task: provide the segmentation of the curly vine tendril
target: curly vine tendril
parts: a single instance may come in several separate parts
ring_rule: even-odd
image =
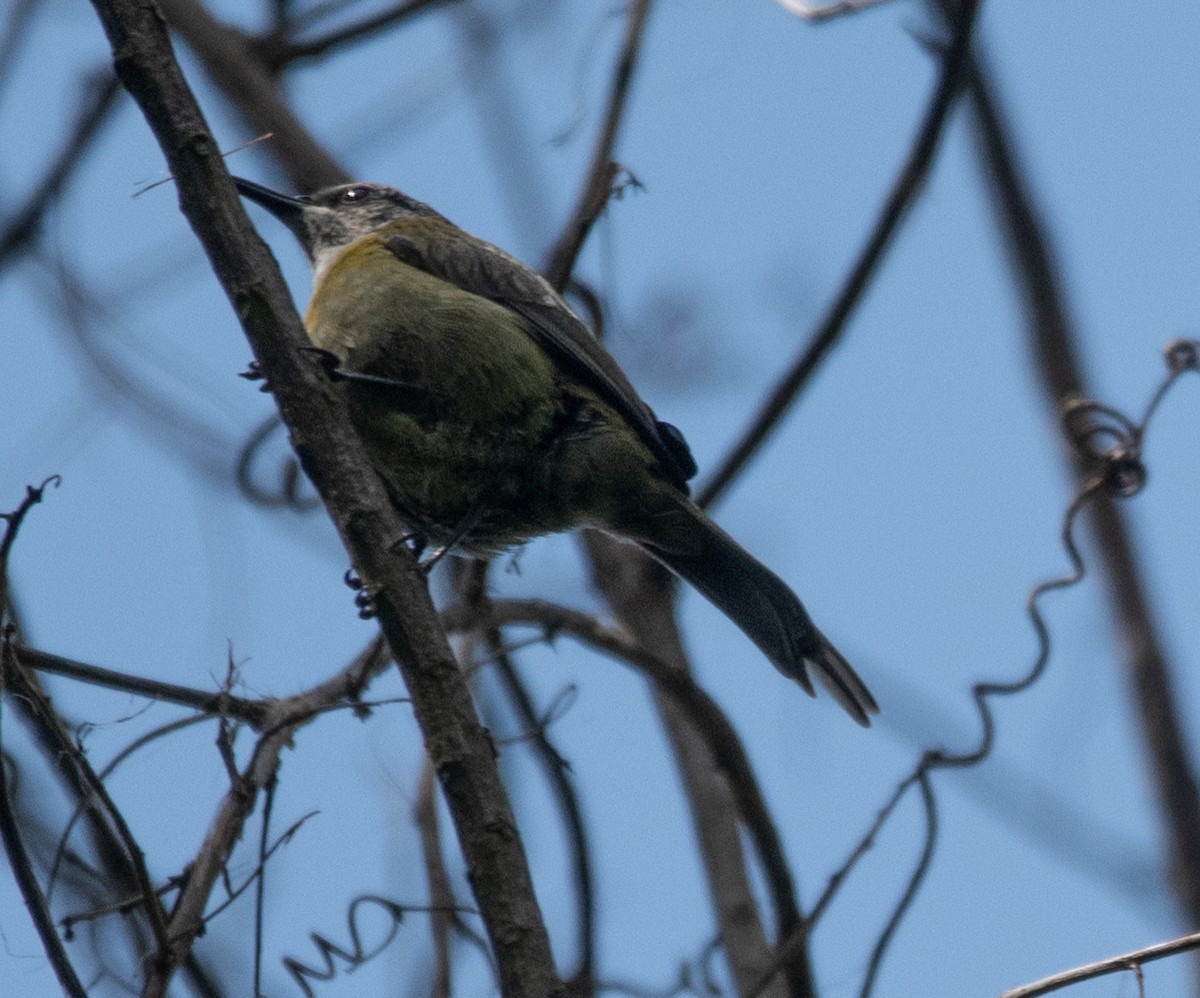
[[[865,998],[871,993],[887,948],[927,872],[937,834],[936,802],[929,776],[934,770],[975,766],[988,757],[995,742],[995,721],[988,701],[993,696],[1012,696],[1030,688],[1043,675],[1051,653],[1051,635],[1038,605],[1045,594],[1072,586],[1083,580],[1086,570],[1073,533],[1078,516],[1100,495],[1126,499],[1140,492],[1148,475],[1141,456],[1144,434],[1161,403],[1181,374],[1200,371],[1200,341],[1177,338],[1163,348],[1167,372],[1151,398],[1140,421],[1135,422],[1113,407],[1082,397],[1063,403],[1061,416],[1066,437],[1078,456],[1084,471],[1081,486],[1064,513],[1060,539],[1071,565],[1071,572],[1037,584],[1027,596],[1026,607],[1038,641],[1036,658],[1024,676],[1011,682],[979,682],[972,687],[972,696],[979,714],[981,730],[976,748],[958,754],[941,748],[925,752],[912,772],[900,782],[846,862],[834,873],[806,923],[811,927],[912,786],[919,786],[927,825],[919,858],[899,900],[873,948],[860,994]]]

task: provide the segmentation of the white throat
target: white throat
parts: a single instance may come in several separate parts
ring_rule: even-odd
[[[311,262],[313,287],[316,288],[333,262],[338,258],[347,247],[343,246],[328,246],[319,250]]]

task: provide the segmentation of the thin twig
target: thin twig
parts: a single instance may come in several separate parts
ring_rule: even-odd
[[[597,938],[597,902],[589,836],[578,795],[567,764],[555,746],[550,742],[543,719],[539,718],[528,689],[510,656],[498,653],[502,646],[499,629],[492,628],[484,635],[491,653],[496,656],[497,672],[522,722],[530,733],[535,756],[549,785],[565,826],[571,873],[578,914],[577,942],[578,964],[568,981],[572,994],[583,998],[593,987]]]
[[[308,59],[316,59],[330,55],[338,49],[354,43],[365,41],[437,5],[461,0],[405,0],[348,25],[335,29],[320,37],[304,41],[289,41],[277,31],[251,42],[271,72],[277,73],[291,63]]]
[[[875,943],[868,964],[868,968],[860,992],[861,998],[868,998],[874,988],[887,948],[909,909],[931,865],[937,840],[938,825],[936,803],[928,772],[923,772],[918,779],[925,819],[925,835],[920,854],[906,887]]]
[[[98,823],[97,818],[98,810],[80,785],[73,784],[73,788],[77,788],[77,799],[72,813],[61,833],[55,855],[50,865],[47,880],[47,898],[53,898],[60,870],[69,853],[68,844],[76,823],[84,816],[93,819],[93,826]],[[118,766],[137,751],[154,741],[197,723],[207,720],[203,715],[192,715],[158,727],[144,734],[125,747],[97,773],[99,779],[104,782]]]
[[[207,715],[224,715],[248,724],[256,729],[261,727],[268,710],[268,701],[258,701],[232,695],[226,691],[212,692],[137,676],[60,656],[22,645],[20,652],[23,664],[34,670],[67,677],[82,682],[162,702],[172,703],[191,708]]]
[[[277,778],[266,786],[260,824],[258,865],[261,872],[255,886],[253,977],[254,987],[253,995],[262,995],[263,952],[265,929],[266,885],[266,862],[272,850],[269,845],[270,825],[278,782]]]
[[[1167,832],[1174,892],[1192,924],[1200,923],[1200,781],[1193,764],[1180,711],[1173,668],[1157,629],[1127,520],[1113,500],[1103,496],[1092,508],[1090,523],[1134,695],[1142,734],[1153,766],[1154,784]],[[978,59],[968,79],[977,132],[977,147],[994,194],[993,202],[1007,239],[1027,311],[1027,333],[1046,401],[1056,410],[1068,399],[1089,396],[1077,336],[1067,309],[1051,247],[1029,186],[1015,155],[1007,121],[992,92],[986,69]],[[1078,479],[1090,471],[1075,460],[1073,471]]]
[[[25,698],[44,721],[44,728],[56,736],[58,757],[68,762],[78,775],[82,793],[97,804],[111,826],[123,852],[128,874],[138,895],[138,902],[144,911],[157,944],[164,947],[167,941],[167,921],[152,884],[142,851],[125,818],[80,747],[70,740],[65,729],[57,721],[57,717],[48,699],[36,684],[28,681],[19,654],[14,649],[9,656],[6,677],[12,691]]]
[[[1120,972],[1136,972],[1144,964],[1185,952],[1200,949],[1200,931],[1167,942],[1155,944],[1117,956],[1084,965],[1046,977],[1038,981],[1005,991],[997,998],[1033,998],[1098,977]]]
[[[114,75],[106,71],[102,76],[94,72],[87,74],[86,99],[61,150],[35,185],[27,204],[8,219],[0,236],[0,268],[15,252],[28,247],[39,230],[43,218],[53,207],[114,108],[121,89]]]
[[[627,105],[632,81],[640,53],[652,0],[636,0],[631,3],[624,36],[613,74],[603,120],[594,143],[588,170],[580,190],[575,209],[549,254],[542,273],[552,285],[560,290],[566,285],[582,246],[594,222],[608,202],[619,169],[612,161],[613,150]]]
[[[417,800],[413,810],[414,818],[418,827],[429,892],[430,926],[433,944],[435,970],[429,989],[429,998],[449,998],[452,992],[452,965],[450,947],[450,910],[456,904],[442,853],[437,810],[436,781],[432,768],[427,758],[422,766]]]
[[[953,23],[953,38],[943,57],[939,79],[910,152],[891,189],[870,236],[840,290],[803,352],[774,387],[743,435],[696,498],[699,504],[706,507],[716,502],[775,429],[844,332],[853,313],[874,276],[907,211],[923,188],[956,97],[962,86],[971,35],[979,0],[964,0]]]
[[[8,783],[6,761],[0,756],[0,838],[19,890],[53,969],[65,993],[73,998],[87,998],[87,991],[77,976],[55,927],[46,902],[21,836],[14,813]],[[9,635],[5,634],[0,641],[0,689],[3,678],[15,670],[15,661]]]
[[[3,535],[0,539],[0,626],[9,624],[8,609],[9,605],[8,586],[8,565],[11,552],[22,525],[31,508],[42,501],[46,488],[52,485],[57,488],[61,483],[61,476],[53,475],[42,481],[39,486],[27,486],[25,496],[16,509],[11,512],[0,514],[0,519],[5,525]],[[11,641],[12,635],[6,631],[3,638],[7,641]]]

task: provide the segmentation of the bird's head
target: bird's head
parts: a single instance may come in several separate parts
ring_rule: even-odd
[[[432,208],[387,185],[359,182],[328,187],[309,195],[293,196],[285,195],[253,182],[235,177],[234,181],[239,193],[263,207],[287,226],[301,244],[317,277],[345,247],[389,222],[410,217],[442,218]]]

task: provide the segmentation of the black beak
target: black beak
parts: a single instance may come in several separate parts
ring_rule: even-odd
[[[236,188],[240,194],[261,206],[290,228],[296,229],[300,222],[307,203],[307,199],[288,196],[277,192],[256,183],[237,177],[233,177]]]

